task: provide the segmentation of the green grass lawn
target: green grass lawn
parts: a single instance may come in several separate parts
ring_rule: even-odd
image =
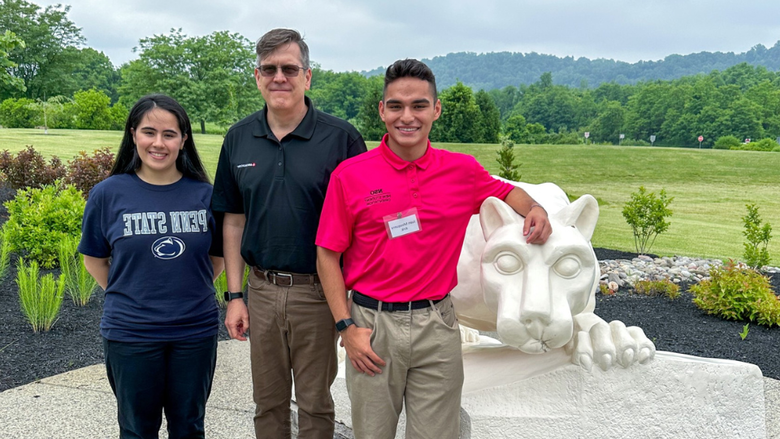
[[[670,229],[658,238],[650,251],[662,255],[681,255],[740,259],[743,252],[742,217],[746,214],[745,203],[755,203],[764,221],[780,228],[780,153],[666,148],[569,145],[518,145],[515,149],[522,181],[533,183],[554,182],[572,196],[591,194],[600,202],[600,219],[592,241],[594,246],[634,251],[633,236],[621,213],[624,204],[641,185],[656,193],[664,188],[674,200],[670,206],[673,212]],[[78,151],[109,147],[115,152],[121,139],[121,132],[70,130],[51,130],[47,136],[41,130],[1,129],[0,134],[0,149],[19,150],[30,144],[46,155],[57,154],[64,162],[75,156]],[[474,155],[493,175],[498,173],[496,158],[497,145],[469,144],[436,144],[433,146]],[[221,135],[195,135],[196,146],[212,176],[215,169],[222,140]],[[769,242],[773,265],[780,265],[780,236]],[[369,148],[375,147],[378,142],[369,142]]]

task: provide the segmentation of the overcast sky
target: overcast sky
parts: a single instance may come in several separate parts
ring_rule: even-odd
[[[480,53],[505,51],[620,60],[631,62],[661,59],[670,54],[686,54],[704,51],[744,52],[759,43],[771,48],[780,38],[780,1],[776,0],[506,0],[431,0],[397,1],[359,0],[278,0],[274,1],[164,0],[62,0],[72,7],[68,17],[83,30],[88,46],[104,52],[117,66],[138,56],[131,51],[141,38],[169,32],[171,28],[180,28],[188,36],[203,35],[222,30],[239,33],[253,41],[271,28],[290,27],[301,31],[310,47],[311,59],[326,69],[337,71],[368,70],[387,65],[400,58],[428,58],[463,51]],[[42,6],[58,2],[31,0]]]

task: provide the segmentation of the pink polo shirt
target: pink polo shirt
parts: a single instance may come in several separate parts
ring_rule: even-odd
[[[386,144],[387,134],[378,148],[344,161],[332,173],[319,225],[316,245],[344,254],[343,271],[346,287],[381,301],[394,302],[443,298],[457,283],[457,264],[467,225],[472,215],[478,213],[482,203],[489,195],[504,199],[514,186],[495,179],[471,156],[432,148],[429,141],[426,153],[416,161],[408,162],[395,155]],[[406,212],[411,208],[416,208],[420,231],[391,238],[386,227],[386,216],[397,218],[399,213]]]

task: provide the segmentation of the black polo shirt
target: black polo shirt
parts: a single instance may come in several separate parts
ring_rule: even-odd
[[[365,142],[357,130],[348,122],[315,109],[309,98],[305,97],[308,112],[295,130],[280,140],[276,139],[266,120],[267,107],[233,125],[225,136],[218,163],[211,208],[216,212],[241,213],[247,215],[240,253],[247,264],[273,270],[297,273],[316,273],[316,251],[315,240],[320,216],[331,173],[341,161],[367,151]]]

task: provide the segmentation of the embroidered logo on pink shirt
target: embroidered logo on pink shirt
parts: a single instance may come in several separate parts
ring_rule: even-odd
[[[374,204],[383,203],[391,201],[391,193],[384,193],[382,189],[371,190],[369,196],[364,198],[367,206],[374,205]]]

